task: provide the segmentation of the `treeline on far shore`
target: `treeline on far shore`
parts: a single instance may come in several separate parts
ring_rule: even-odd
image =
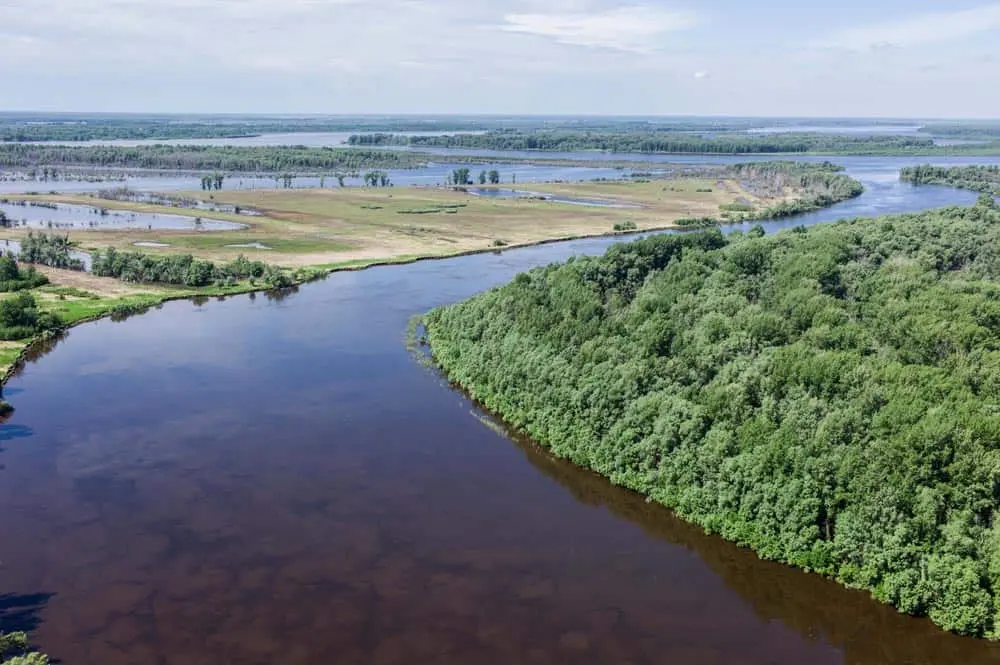
[[[985,194],[1000,195],[1000,166],[992,165],[978,165],[959,167],[940,167],[929,165],[920,165],[901,169],[900,176],[901,180],[915,184],[935,184],[970,190]]]
[[[992,146],[1000,154],[1000,143],[938,147],[931,137],[890,135],[865,136],[816,133],[789,133],[767,134],[731,133],[708,134],[653,131],[613,132],[559,130],[555,131],[492,131],[479,134],[456,134],[429,136],[380,133],[351,135],[349,145],[364,147],[390,146],[433,147],[519,151],[551,151],[555,152],[600,151],[619,153],[678,154],[756,154],[805,153],[879,155],[933,153],[942,150],[949,152],[988,151]]]
[[[710,216],[682,218],[673,222],[678,226],[688,228],[706,228],[729,223],[785,218],[812,212],[857,197],[864,193],[864,187],[861,182],[844,173],[844,168],[831,162],[811,163],[787,161],[746,162],[729,166],[722,172],[728,176],[740,180],[742,186],[752,192],[773,198],[793,197],[763,208],[757,208],[749,203],[738,202],[721,206],[721,216],[717,218]]]
[[[118,169],[142,169],[172,171],[198,171],[256,173],[317,172],[355,172],[372,168],[416,168],[427,165],[427,157],[416,153],[376,149],[330,148],[315,148],[300,146],[194,146],[148,145],[127,147],[89,145],[77,146],[10,143],[0,145],[0,168],[38,169],[56,166],[91,167]]]

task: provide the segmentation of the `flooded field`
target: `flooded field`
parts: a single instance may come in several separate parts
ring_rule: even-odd
[[[102,207],[32,201],[18,201],[4,198],[0,203],[0,213],[5,214],[9,226],[48,230],[124,230],[128,229],[173,230],[230,231],[244,229],[247,225],[207,218],[180,215],[116,210]]]

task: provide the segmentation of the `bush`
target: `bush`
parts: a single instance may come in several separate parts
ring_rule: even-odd
[[[48,657],[42,654],[29,651],[27,637],[22,631],[15,633],[0,633],[0,664],[5,665],[47,665],[51,662]]]
[[[7,341],[30,338],[44,331],[54,330],[61,327],[61,321],[54,314],[40,311],[34,297],[30,294],[22,292],[16,295],[0,300],[0,339]]]
[[[129,282],[167,283],[195,287],[202,287],[214,284],[229,286],[246,279],[254,279],[264,276],[268,268],[263,262],[250,260],[242,255],[230,263],[219,266],[209,261],[197,259],[190,254],[161,256],[151,255],[136,251],[123,252],[110,248],[103,252],[99,251],[92,254],[92,273],[99,276],[114,277]]]
[[[56,268],[76,270],[83,270],[84,266],[81,261],[72,257],[72,245],[67,235],[52,235],[30,232],[21,242],[20,259],[24,262],[44,265]]]
[[[0,292],[9,292],[25,290],[45,285],[49,283],[48,277],[37,272],[33,267],[22,270],[13,256],[3,254],[0,258]]]

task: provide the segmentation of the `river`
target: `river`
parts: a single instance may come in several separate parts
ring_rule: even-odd
[[[78,327],[9,383],[4,395],[18,408],[12,420],[0,428],[0,534],[0,624],[33,629],[39,645],[69,665],[446,663],[455,665],[561,663],[840,665],[1000,663],[1000,646],[944,634],[926,620],[912,619],[825,580],[768,562],[678,521],[666,511],[485,426],[476,407],[408,353],[403,342],[410,316],[506,282],[523,269],[605,249],[614,239],[589,239],[488,254],[342,273],[282,296],[242,296],[207,302],[179,301],[120,323],[106,320]],[[870,161],[851,168],[869,186],[865,196],[813,215],[766,225],[770,229],[855,215],[910,211],[976,199],[974,194],[937,187],[916,188],[897,182],[891,164]]]

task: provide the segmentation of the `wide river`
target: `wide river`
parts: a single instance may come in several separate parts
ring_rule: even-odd
[[[3,628],[31,628],[40,646],[68,665],[445,664],[632,664],[851,665],[1000,663],[1000,647],[943,633],[927,621],[904,617],[860,593],[757,557],[678,521],[668,512],[484,425],[477,408],[409,354],[403,342],[410,316],[506,282],[520,271],[577,254],[601,252],[611,240],[594,239],[334,275],[283,297],[256,295],[200,303],[180,301],[123,322],[103,321],[79,327],[9,383],[4,395],[18,410],[0,430],[0,622]],[[899,184],[893,159],[851,163],[869,189],[862,198],[784,225],[821,222],[844,216],[909,211],[975,200],[969,192]]]

